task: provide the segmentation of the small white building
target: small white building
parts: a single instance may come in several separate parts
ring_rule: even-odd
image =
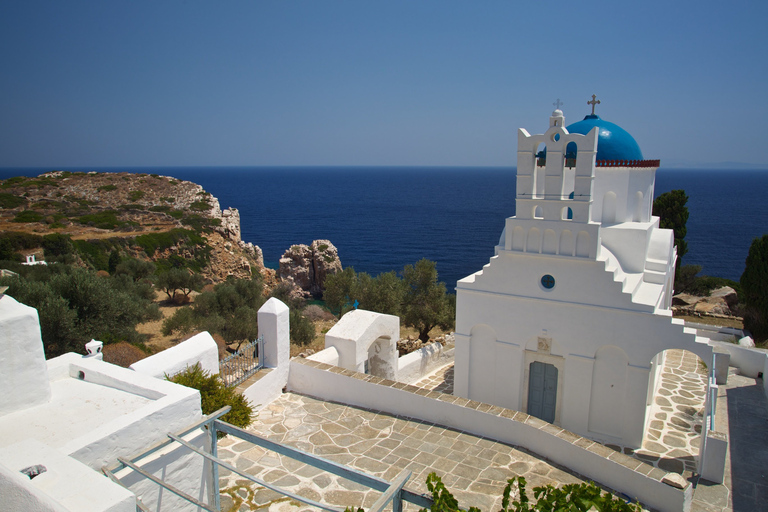
[[[594,106],[592,115],[566,128],[562,110],[553,111],[546,133],[534,135],[519,129],[515,216],[508,218],[493,257],[483,269],[457,282],[455,395],[525,412],[597,440],[640,447],[664,349],[674,348],[690,350],[709,363],[712,347],[673,317],[670,309],[676,257],[672,230],[660,229],[658,218],[651,215],[657,160],[644,160],[636,142],[625,130],[594,115]]]

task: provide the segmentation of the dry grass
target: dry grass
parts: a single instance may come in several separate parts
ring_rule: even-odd
[[[736,318],[720,318],[704,316],[695,316],[685,315],[677,316],[676,314],[675,318],[683,319],[684,321],[716,326],[737,328],[738,329],[744,329],[743,320]]]
[[[169,348],[190,337],[193,333],[189,334],[165,336],[162,333],[162,325],[164,320],[172,315],[181,307],[188,307],[175,305],[169,302],[165,293],[156,290],[154,302],[159,306],[162,317],[161,319],[140,324],[135,327],[138,333],[146,336],[146,345],[155,353]]]

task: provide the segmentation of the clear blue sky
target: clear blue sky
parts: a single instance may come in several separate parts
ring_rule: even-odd
[[[768,1],[535,2],[483,0],[291,1],[4,1],[0,2],[0,167],[279,165],[426,165],[515,166],[518,126],[538,134],[546,128],[553,101],[560,97],[568,124],[590,112],[586,102],[594,92],[602,102],[596,113],[628,130],[637,139],[646,158],[660,158],[668,166],[738,161],[768,167]]]

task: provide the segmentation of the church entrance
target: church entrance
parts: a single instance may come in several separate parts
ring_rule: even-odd
[[[528,390],[527,413],[548,422],[553,423],[555,420],[557,391],[558,370],[554,365],[536,361],[531,363],[529,369],[529,385]]]

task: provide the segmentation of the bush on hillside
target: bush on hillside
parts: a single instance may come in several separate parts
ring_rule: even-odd
[[[85,343],[92,339],[102,340],[106,344],[122,341],[141,342],[143,338],[134,330],[137,323],[160,318],[160,313],[156,305],[139,293],[139,289],[117,282],[112,277],[98,277],[94,271],[61,265],[28,267],[22,269],[19,276],[0,278],[0,284],[10,286],[6,293],[20,302],[37,309],[40,319],[41,332],[47,359],[69,352],[83,353]]]
[[[166,376],[166,379],[171,381],[200,391],[202,411],[204,415],[210,414],[227,405],[231,406],[231,411],[222,417],[223,421],[242,428],[246,428],[252,423],[253,410],[243,395],[239,393],[233,388],[227,388],[217,375],[213,375],[202,369],[198,363],[171,377]],[[219,437],[224,436],[220,432]]]

